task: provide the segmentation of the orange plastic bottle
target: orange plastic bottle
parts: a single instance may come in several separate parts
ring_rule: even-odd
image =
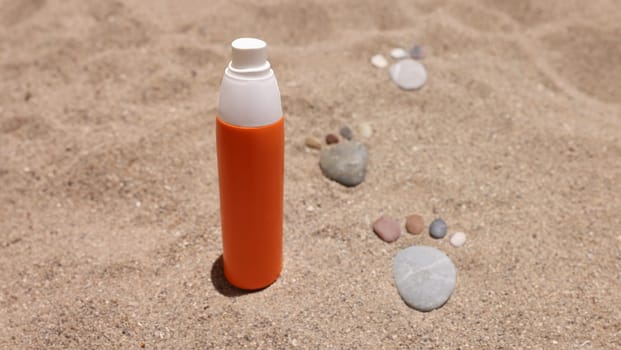
[[[241,289],[254,290],[267,287],[277,279],[282,269],[284,146],[284,126],[279,89],[275,76],[267,59],[267,47],[265,42],[252,38],[241,38],[232,42],[232,60],[225,71],[220,90],[218,114],[216,118],[216,130],[223,250],[224,275],[231,284]]]

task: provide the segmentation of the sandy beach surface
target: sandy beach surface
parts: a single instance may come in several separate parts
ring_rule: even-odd
[[[376,349],[620,349],[621,340],[621,3],[616,0],[537,0],[305,1],[162,1],[2,0],[0,8],[0,349],[289,349],[293,348]],[[230,54],[230,41],[240,36],[256,36],[268,41],[270,60],[279,80],[286,122],[284,244],[285,264],[280,280],[265,290],[247,294],[231,288],[223,279],[214,127],[219,83]],[[400,250],[420,243],[446,251],[458,270],[456,289],[447,305],[425,314],[411,309],[399,298],[391,273],[392,257]],[[363,122],[371,123],[374,135],[363,140],[370,157],[366,182],[350,189],[324,178],[318,165],[319,153],[303,146],[307,135],[322,137],[346,124],[355,129]],[[383,243],[369,227],[382,213],[402,218],[413,212],[423,215],[427,223],[440,215],[449,225],[449,232],[464,231],[469,240],[458,250],[444,240],[406,234],[393,244]],[[419,91],[401,91],[391,81],[387,70],[371,66],[370,56],[417,43],[426,46],[427,85]]]

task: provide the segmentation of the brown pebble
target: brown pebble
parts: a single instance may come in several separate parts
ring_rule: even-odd
[[[140,342],[139,345],[141,348],[145,348],[145,343],[144,342]]]
[[[396,241],[400,236],[401,232],[401,228],[399,222],[393,218],[389,216],[383,215],[373,223],[372,227],[377,236],[386,242],[390,243]]]
[[[318,138],[311,136],[310,136],[306,138],[305,143],[306,146],[313,149],[321,149],[322,146],[320,141]]]
[[[326,144],[331,145],[329,144],[334,144],[339,142],[339,140],[337,136],[333,134],[327,134],[325,140],[326,140]]]
[[[424,228],[424,222],[422,216],[415,214],[413,214],[406,217],[406,231],[412,234],[420,234],[423,232]]]

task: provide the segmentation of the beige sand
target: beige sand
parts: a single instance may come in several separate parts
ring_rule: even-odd
[[[0,349],[138,349],[143,341],[146,349],[239,348],[467,348],[613,349],[621,346],[621,6],[617,0],[571,0],[401,1],[382,6],[379,1],[264,2],[252,5],[227,1],[159,1],[3,0],[0,13]],[[228,58],[230,40],[247,34],[268,40],[271,60],[280,82],[287,121],[285,224],[285,265],[281,278],[266,290],[241,296],[222,281],[214,128],[218,85]],[[407,307],[398,296],[391,275],[391,258],[402,248],[415,244],[437,246],[451,256],[459,270],[456,291],[443,309],[421,314]],[[322,177],[316,152],[304,148],[305,136],[336,131],[343,123],[355,127],[365,120],[373,124],[374,136],[365,140],[371,156],[367,181],[353,189],[344,188]],[[450,231],[464,230],[470,239],[461,250],[423,236],[405,235],[393,245],[381,242],[368,227],[381,213],[401,217],[414,212],[433,220],[434,210],[450,224]],[[397,90],[385,71],[370,66],[370,56],[415,43],[429,45],[425,63],[431,79],[420,92]]]

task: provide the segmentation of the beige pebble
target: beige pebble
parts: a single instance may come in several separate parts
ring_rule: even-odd
[[[359,124],[359,131],[361,136],[365,138],[367,138],[371,137],[373,132],[372,128],[370,124],[366,122]]]
[[[306,146],[313,149],[321,149],[322,145],[320,140],[317,138],[313,136],[310,136],[306,138],[305,143]]]

